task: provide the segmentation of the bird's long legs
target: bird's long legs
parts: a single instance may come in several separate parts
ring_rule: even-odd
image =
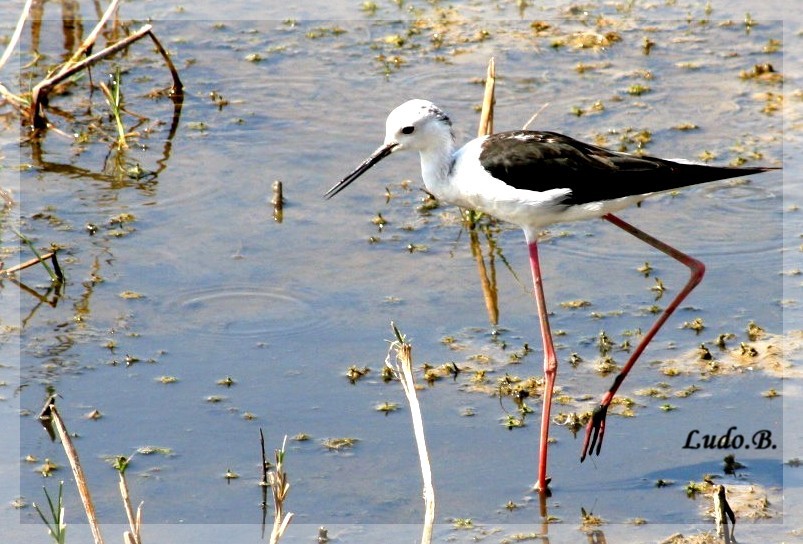
[[[601,402],[595,409],[586,429],[586,434],[582,448],[581,463],[585,458],[587,454],[600,454],[605,428],[605,418],[610,404],[619,387],[648,344],[670,316],[688,295],[702,280],[705,270],[704,264],[640,230],[612,214],[606,214],[602,218],[626,231],[685,265],[690,269],[690,278],[684,287],[665,309],[640,342],[621,371],[616,377],[612,385],[603,397]]]
[[[548,493],[548,484],[546,475],[547,467],[547,459],[548,437],[552,396],[557,370],[557,364],[548,317],[539,263],[537,245],[535,241],[528,242],[529,253],[534,285],[534,289],[539,317],[544,353],[544,371],[545,377],[542,416],[540,434],[540,444],[538,477],[536,488],[541,494]]]

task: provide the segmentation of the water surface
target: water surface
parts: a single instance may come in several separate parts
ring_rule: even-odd
[[[474,135],[486,61],[493,54],[499,73],[495,129],[518,128],[547,102],[533,126],[635,150],[632,135],[649,130],[648,154],[696,159],[708,151],[719,165],[746,158],[752,165],[782,163],[782,115],[763,112],[765,93],[782,89],[739,77],[767,61],[787,77],[799,76],[782,53],[764,52],[770,40],[783,40],[788,26],[748,6],[759,23],[746,30],[743,10],[705,15],[701,6],[570,9],[568,5],[524,10],[459,5],[455,8],[382,6],[374,16],[345,5],[323,11],[209,14],[203,8],[149,2],[135,8],[151,15],[180,68],[187,94],[175,135],[167,142],[175,109],[168,99],[145,99],[146,92],[169,82],[158,60],[141,47],[125,65],[126,104],[151,120],[149,134],[124,154],[101,144],[81,145],[51,132],[39,148],[26,143],[19,152],[19,227],[40,246],[60,243],[68,282],[61,297],[49,292],[45,304],[10,283],[3,283],[3,307],[20,306],[20,376],[5,368],[6,398],[19,399],[19,444],[2,473],[20,472],[20,496],[40,503],[42,486],[70,479],[60,445],[51,443],[34,419],[50,387],[55,390],[80,452],[103,522],[124,523],[114,472],[103,459],[149,445],[169,449],[169,454],[136,455],[128,473],[134,498],[144,500],[148,529],[169,539],[178,523],[193,524],[222,524],[252,540],[261,523],[258,428],[265,429],[269,453],[287,435],[307,434],[308,441],[289,441],[290,503],[298,529],[288,540],[308,541],[325,524],[343,541],[415,538],[422,511],[415,445],[401,389],[380,379],[394,320],[412,340],[416,365],[454,363],[466,371],[420,390],[444,539],[541,530],[539,504],[530,490],[536,473],[538,401],[525,427],[509,431],[502,423],[513,404],[472,388],[473,369],[485,369],[490,387],[505,375],[540,376],[540,345],[522,234],[515,228],[500,226],[495,256],[500,321],[490,324],[469,243],[453,207],[421,213],[417,156],[390,157],[331,202],[320,196],[381,142],[387,112],[408,97],[431,98],[451,113],[461,142]],[[728,348],[737,349],[751,320],[777,336],[784,333],[785,300],[798,296],[783,291],[784,253],[784,227],[783,185],[778,173],[752,177],[747,184],[724,182],[652,199],[621,216],[706,262],[706,278],[651,346],[620,393],[634,399],[636,418],[609,417],[603,456],[579,464],[580,436],[554,425],[550,467],[554,493],[546,508],[561,522],[547,527],[555,540],[578,534],[581,507],[605,519],[604,534],[647,540],[707,526],[701,501],[686,498],[684,484],[722,471],[723,450],[683,449],[691,431],[720,435],[735,425],[746,436],[767,428],[778,441],[778,449],[736,451],[746,470],[721,482],[760,484],[780,512],[782,488],[800,488],[783,463],[798,454],[780,447],[789,433],[782,400],[761,396],[772,387],[794,397],[796,389],[755,368],[708,378],[690,361],[697,346],[733,332]],[[617,342],[652,323],[651,304],[663,305],[682,286],[687,271],[601,220],[553,226],[542,244],[543,269],[561,363],[558,384],[573,403],[554,411],[588,411],[613,380],[593,370],[601,329]],[[558,39],[588,31],[617,33],[621,40],[599,50],[554,45]],[[654,399],[636,393],[651,386],[678,391],[695,384],[701,390],[687,398]],[[47,481],[20,458],[55,459],[63,468]],[[274,221],[270,186],[277,179],[285,184],[284,222]],[[19,510],[20,534],[43,531],[32,507]],[[332,437],[357,437],[354,449],[330,452],[321,442]],[[46,276],[34,270],[21,278],[35,291],[45,294]],[[80,521],[80,503],[68,484],[67,507],[71,524]],[[780,516],[750,530],[773,535],[785,532]],[[442,28],[430,23],[409,35],[414,18],[455,20]],[[372,370],[354,385],[344,375],[351,364]],[[121,174],[114,161],[152,173],[139,179]],[[454,518],[474,519],[476,529],[453,533]],[[661,372],[675,361],[693,369],[670,378]],[[548,22],[554,30],[541,37],[529,25],[534,19]],[[707,326],[699,335],[680,325],[697,317]],[[657,302],[652,288],[657,275],[669,290]],[[386,416],[374,408],[387,401],[404,408]],[[48,55],[60,55],[57,39],[42,46]],[[649,278],[635,270],[647,260],[655,270]],[[587,308],[568,309],[560,302],[589,301]],[[17,151],[11,138],[2,148],[8,159]],[[526,343],[536,350],[511,364]],[[645,518],[657,533],[628,523]],[[584,359],[575,369],[566,363],[573,352]],[[109,222],[124,212],[134,217],[121,225]],[[379,212],[388,222],[381,231],[372,221]],[[96,421],[82,417],[95,408],[104,415]],[[230,468],[242,477],[228,482],[222,476]],[[642,49],[645,37],[656,43],[647,56]],[[83,128],[58,120],[66,133]],[[229,388],[216,383],[229,375],[236,383]],[[87,222],[100,226],[94,237],[85,230]],[[675,484],[657,489],[658,478]]]

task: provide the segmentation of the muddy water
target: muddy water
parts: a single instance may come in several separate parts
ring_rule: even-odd
[[[405,403],[398,385],[380,377],[392,320],[412,339],[416,364],[454,363],[466,370],[455,379],[440,379],[420,392],[433,465],[442,538],[453,537],[450,519],[471,518],[476,526],[456,538],[541,530],[541,511],[530,488],[535,478],[538,402],[523,428],[509,430],[502,424],[516,406],[491,394],[501,377],[540,375],[536,320],[521,233],[504,225],[496,234],[495,273],[501,317],[497,326],[489,323],[475,262],[454,208],[421,213],[417,157],[392,156],[331,202],[320,196],[381,142],[386,112],[410,96],[432,98],[450,112],[463,141],[474,134],[486,60],[495,55],[499,76],[495,129],[518,128],[547,102],[534,125],[634,151],[634,134],[650,131],[649,154],[697,159],[706,151],[719,163],[781,164],[782,116],[761,111],[777,86],[741,78],[739,74],[767,61],[787,75],[784,55],[763,50],[785,34],[782,22],[762,18],[747,31],[738,10],[732,25],[693,6],[691,24],[679,10],[529,8],[524,14],[467,6],[451,10],[418,5],[418,14],[382,5],[373,17],[354,6],[338,6],[344,13],[232,14],[232,21],[147,2],[159,20],[156,27],[179,65],[187,94],[172,138],[173,103],[144,96],[170,79],[144,47],[132,53],[124,78],[127,106],[151,120],[133,148],[121,153],[102,143],[79,144],[52,132],[40,146],[23,145],[19,159],[19,228],[41,246],[60,243],[68,281],[62,294],[48,293],[42,270],[21,277],[44,301],[10,283],[3,284],[3,305],[20,305],[20,375],[4,368],[2,396],[20,404],[19,444],[2,470],[21,474],[19,496],[41,502],[41,487],[70,477],[59,444],[51,444],[33,417],[52,388],[77,440],[102,521],[123,523],[114,472],[103,459],[149,447],[165,449],[135,456],[128,473],[134,497],[144,500],[149,529],[168,538],[179,524],[242,524],[243,538],[253,538],[261,522],[258,428],[265,429],[269,453],[285,436],[308,435],[309,441],[289,440],[287,462],[299,542],[327,524],[344,540],[376,541],[375,530],[409,542],[422,513],[416,455],[406,407],[386,416],[374,408],[385,402]],[[578,464],[581,436],[554,425],[548,514],[563,522],[548,529],[554,535],[578,533],[581,507],[605,519],[604,533],[650,539],[705,524],[704,501],[687,499],[683,486],[708,474],[762,486],[779,511],[786,460],[783,400],[761,395],[784,384],[755,365],[742,365],[737,372],[705,373],[693,350],[704,342],[729,369],[736,364],[713,346],[718,334],[733,333],[727,348],[737,350],[750,320],[777,335],[784,333],[785,280],[783,187],[780,174],[765,174],[745,183],[723,183],[654,198],[622,216],[708,263],[706,279],[653,344],[621,391],[635,402],[633,418],[610,416],[602,457]],[[650,305],[663,305],[685,280],[685,270],[603,222],[554,225],[541,247],[562,365],[558,378],[567,413],[588,411],[613,379],[595,371],[601,329],[618,343],[651,323]],[[748,440],[758,431],[769,430],[777,449],[692,449],[701,435],[723,435],[732,427]],[[577,47],[570,39],[588,30],[620,37],[602,49]],[[286,202],[282,223],[273,219],[271,184],[283,180]],[[20,533],[43,531],[31,506],[19,510]],[[747,467],[734,477],[722,475],[722,458],[731,452]],[[332,451],[322,441],[340,437],[358,438],[355,448]],[[46,457],[63,466],[47,481],[35,471]],[[79,501],[68,485],[67,507],[72,523],[81,519]],[[105,108],[102,98],[65,97],[65,104]],[[351,364],[372,370],[354,385],[345,375]],[[637,517],[663,528],[657,535],[627,523]],[[667,400],[637,394],[650,386],[669,392]],[[42,52],[58,58],[61,41],[45,41]],[[64,132],[81,132],[85,124],[58,119]],[[755,530],[781,533],[779,516]],[[699,334],[680,326],[697,318],[706,325]],[[475,391],[475,370],[485,370],[486,388]],[[538,36],[529,24],[537,18],[551,25]],[[647,260],[655,270],[648,278],[635,270]],[[700,389],[686,399],[672,394],[692,386]],[[581,309],[561,307],[560,302],[590,301]],[[656,301],[656,276],[669,290]],[[536,350],[512,363],[526,342]],[[18,151],[10,140],[2,148],[8,159]],[[584,360],[575,368],[566,363],[573,352]],[[388,223],[380,230],[373,220],[379,213]],[[414,19],[449,21],[414,26]],[[645,36],[656,44],[645,56]],[[227,469],[241,476],[227,483]],[[83,417],[99,409],[101,419]]]

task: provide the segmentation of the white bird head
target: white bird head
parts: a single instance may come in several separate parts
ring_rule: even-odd
[[[393,152],[406,149],[421,152],[452,145],[454,138],[450,119],[443,111],[430,101],[419,99],[414,99],[406,102],[394,109],[389,115],[386,122],[386,133],[384,143],[346,177],[334,186],[324,195],[327,199],[333,197],[375,164]]]
[[[430,101],[419,99],[414,99],[406,102],[394,109],[389,115],[386,122],[386,133],[384,146],[392,145],[394,150],[408,149],[420,151],[441,145],[445,138],[453,139],[450,119],[443,111]]]

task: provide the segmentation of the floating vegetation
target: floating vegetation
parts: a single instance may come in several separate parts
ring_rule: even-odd
[[[627,88],[626,92],[630,95],[636,96],[640,96],[647,93],[651,92],[651,87],[641,84],[634,84]]]
[[[701,389],[699,386],[693,384],[683,389],[675,392],[674,395],[679,398],[685,398],[690,396],[695,393]]]
[[[474,524],[472,518],[455,518],[451,521],[455,529],[474,529]]]
[[[568,35],[553,39],[550,45],[554,48],[569,47],[576,49],[602,50],[609,47],[615,43],[621,41],[621,36],[618,32],[612,31],[603,34],[589,30],[577,32]]]
[[[669,398],[664,388],[652,387],[635,391],[635,395],[650,397],[657,399],[664,399]]]
[[[347,370],[345,374],[350,383],[354,384],[365,376],[370,372],[370,368],[366,366],[364,367],[359,367],[355,365],[351,365]]]
[[[330,27],[316,27],[308,31],[305,36],[310,39],[318,39],[326,37],[336,37],[346,33],[347,31],[338,25],[334,25]]]
[[[758,325],[753,321],[749,321],[747,328],[748,339],[752,342],[760,339],[764,336],[766,332],[763,328]]]
[[[751,358],[757,357],[759,353],[755,347],[748,344],[744,342],[740,342],[740,355],[744,357]]]
[[[591,306],[591,302],[586,300],[580,299],[576,300],[561,302],[559,304],[562,308],[573,309],[577,309],[586,307]]]
[[[595,364],[595,370],[603,376],[605,376],[615,371],[619,368],[618,366],[611,356],[606,355],[597,360]]]
[[[226,387],[230,387],[237,383],[236,382],[231,376],[227,376],[215,382],[218,386],[219,385]]]
[[[340,437],[338,438],[330,438],[324,439],[322,443],[323,447],[329,450],[334,451],[340,451],[353,448],[357,443],[360,439],[348,437]]]
[[[751,80],[771,84],[781,84],[783,81],[783,75],[777,72],[776,71],[772,64],[768,63],[754,65],[750,70],[744,70],[740,72],[739,77],[745,80]]]
[[[697,124],[690,122],[684,122],[672,126],[673,130],[684,131],[698,130],[699,126]]]
[[[136,453],[143,455],[155,455],[172,456],[174,453],[172,449],[167,447],[155,446],[143,446],[136,449]]]
[[[385,401],[385,402],[375,406],[375,410],[387,414],[397,411],[399,407],[398,403],[389,402]]]
[[[597,516],[581,507],[581,523],[583,527],[594,526],[598,526],[604,523],[603,519],[599,516]]]
[[[580,74],[602,70],[611,67],[611,63],[606,61],[601,62],[596,62],[592,63],[580,62],[577,63],[574,68],[577,73]]]
[[[575,413],[567,413],[561,412],[554,416],[553,419],[554,423],[567,427],[574,436],[587,422],[591,416],[590,411],[582,416]]]
[[[597,100],[589,106],[585,108],[578,106],[573,106],[571,109],[572,114],[578,117],[586,115],[596,114],[601,113],[605,111],[605,106],[601,100]]]
[[[39,466],[36,470],[44,477],[48,477],[52,475],[52,473],[60,469],[60,468],[57,464],[53,462],[48,458],[46,458],[42,465]]]
[[[510,430],[523,427],[526,425],[524,417],[511,414],[507,414],[501,421],[500,424]]]
[[[681,326],[682,329],[688,329],[693,331],[698,334],[705,329],[705,326],[702,318],[698,317],[694,319],[695,320],[684,322]]]

